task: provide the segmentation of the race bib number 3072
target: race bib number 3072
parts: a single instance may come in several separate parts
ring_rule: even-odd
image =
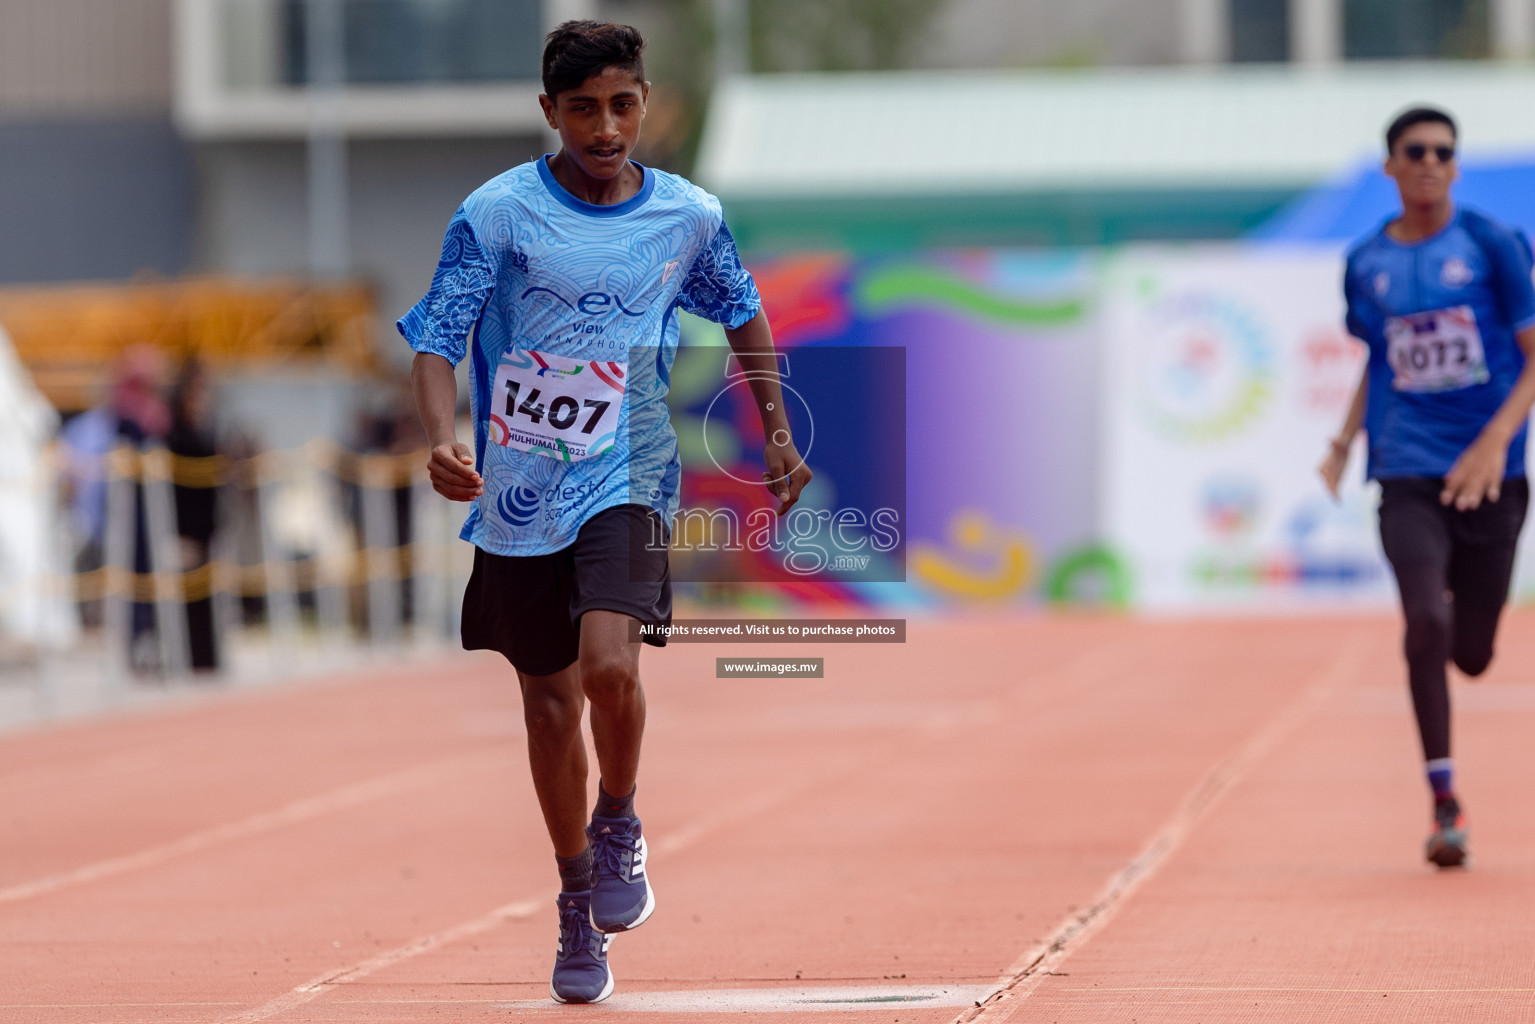
[[[498,365],[490,403],[489,440],[503,446],[574,463],[601,454],[613,446],[626,386],[627,363],[614,361],[575,360],[515,347],[508,350]]]
[[[1490,378],[1482,341],[1471,306],[1458,306],[1450,308],[1389,318],[1385,325],[1388,361],[1394,372],[1393,387],[1398,391],[1420,393],[1452,391],[1484,383]]]

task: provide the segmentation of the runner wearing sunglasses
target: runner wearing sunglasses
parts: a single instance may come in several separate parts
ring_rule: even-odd
[[[1528,503],[1525,463],[1527,420],[1535,395],[1535,371],[1525,359],[1535,345],[1535,294],[1530,243],[1521,231],[1454,204],[1449,191],[1457,175],[1455,123],[1444,111],[1417,107],[1398,116],[1387,131],[1386,173],[1397,183],[1403,211],[1353,248],[1348,257],[1344,283],[1349,331],[1369,345],[1368,360],[1349,412],[1320,469],[1326,485],[1336,497],[1353,439],[1362,426],[1368,437],[1368,476],[1381,484],[1379,527],[1383,548],[1396,576],[1405,620],[1405,648],[1410,688],[1435,805],[1426,858],[1441,867],[1460,866],[1466,860],[1466,828],[1454,786],[1447,670],[1450,660],[1470,677],[1483,673],[1492,658],[1498,621],[1509,590],[1516,545]]]

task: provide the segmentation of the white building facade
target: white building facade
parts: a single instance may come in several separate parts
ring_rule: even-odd
[[[1177,63],[1280,62],[1325,65],[1345,60],[1527,58],[1535,54],[1535,4],[1528,0],[1065,0],[953,0],[940,10],[923,45],[922,65],[934,67],[1113,66]]]

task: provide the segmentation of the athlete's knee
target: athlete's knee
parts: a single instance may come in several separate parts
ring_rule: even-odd
[[[1487,670],[1494,656],[1497,626],[1501,608],[1480,608],[1461,604],[1457,609],[1457,621],[1454,629],[1453,652],[1453,663],[1468,676],[1479,676]]]
[[[1466,675],[1473,677],[1479,676],[1485,672],[1490,664],[1494,653],[1490,644],[1471,651],[1456,650],[1453,659],[1457,668]]]
[[[628,652],[582,654],[581,675],[582,685],[587,697],[595,703],[605,703],[616,700],[622,701],[630,699],[640,686],[638,667]]]
[[[1406,628],[1404,640],[1405,653],[1409,659],[1417,657],[1433,655],[1443,659],[1448,659],[1453,627],[1451,609],[1448,603],[1442,600],[1432,600],[1417,603],[1405,609]]]
[[[584,703],[579,693],[526,685],[523,689],[524,720],[530,736],[556,736],[574,733],[580,730]]]

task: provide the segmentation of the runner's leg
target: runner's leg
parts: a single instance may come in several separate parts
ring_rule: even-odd
[[[1456,539],[1448,579],[1453,598],[1453,661],[1468,676],[1478,676],[1487,668],[1493,656],[1496,631],[1509,591],[1519,534],[1528,506],[1528,485],[1522,478],[1505,481],[1503,494],[1497,503],[1486,503],[1474,511],[1460,514],[1456,524]]]
[[[574,663],[558,673],[534,677],[519,671],[533,780],[554,847],[561,878],[561,890],[556,901],[559,914],[559,939],[549,992],[560,1003],[602,1002],[613,991],[614,979],[606,959],[611,937],[596,932],[590,918],[594,860],[585,826],[587,759],[581,725],[584,704],[579,665]]]
[[[646,701],[639,674],[640,639],[630,637],[636,623],[663,625],[670,622],[670,590],[665,548],[652,547],[648,538],[658,514],[644,506],[626,504],[602,511],[585,523],[573,551],[576,583],[570,613],[579,620],[579,678],[591,707],[590,720],[599,769],[600,793],[588,827],[594,861],[590,921],[600,931],[608,933],[639,927],[652,915],[656,902],[647,867],[648,849],[633,802],[646,716]]]
[[[640,642],[630,642],[631,615],[594,608],[583,615],[581,622],[581,680],[592,706],[591,723],[600,769],[601,791],[587,831],[593,847],[593,892],[590,910],[592,923],[599,931],[611,933],[641,926],[652,915],[656,903],[647,868],[648,854],[641,823],[632,809],[646,710],[638,669]]]
[[[1466,860],[1466,833],[1459,803],[1454,794],[1453,763],[1450,757],[1450,711],[1446,663],[1454,646],[1452,604],[1447,588],[1453,548],[1451,519],[1458,514],[1439,504],[1440,481],[1423,479],[1383,480],[1379,519],[1383,547],[1396,575],[1405,619],[1404,650],[1408,661],[1410,686],[1425,759],[1425,772],[1434,800],[1432,830],[1425,846],[1425,858],[1441,867],[1461,866]]]
[[[611,796],[625,797],[635,790],[646,711],[645,699],[639,676],[640,642],[629,642],[630,615],[599,609],[585,612],[580,620],[580,684],[591,705],[591,725],[602,785]]]
[[[575,663],[557,673],[536,676],[517,671],[522,694],[532,779],[557,858],[568,858],[580,856],[588,844],[585,828],[587,820],[586,803],[587,759],[580,726],[584,704],[579,666]]]
[[[1438,501],[1438,481],[1403,479],[1383,481],[1379,517],[1381,538],[1386,555],[1396,575],[1405,619],[1404,651],[1408,662],[1410,688],[1426,762],[1431,762],[1450,757],[1450,713],[1446,665],[1452,649],[1453,612],[1447,594],[1451,539],[1445,511]]]

